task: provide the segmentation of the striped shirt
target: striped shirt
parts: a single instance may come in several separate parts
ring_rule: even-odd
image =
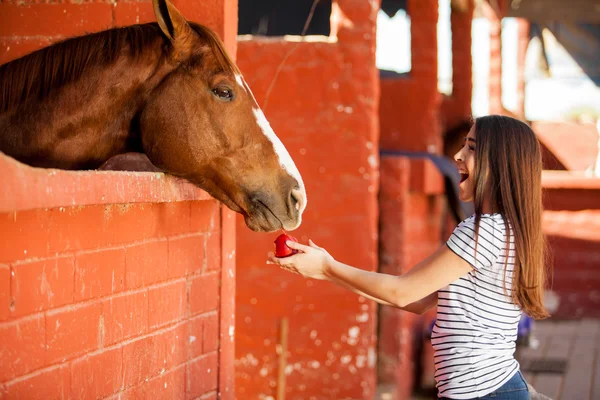
[[[521,315],[521,309],[511,301],[512,274],[514,266],[514,241],[511,236],[506,273],[506,295],[504,288],[506,253],[506,228],[501,214],[482,214],[478,233],[477,252],[475,257],[475,216],[466,219],[457,226],[446,244],[455,253],[471,265],[474,269],[438,292],[437,319],[432,332],[432,344],[434,349],[435,375],[439,396],[454,399],[469,399],[484,396],[496,390],[509,380],[520,367],[514,356],[518,325]]]

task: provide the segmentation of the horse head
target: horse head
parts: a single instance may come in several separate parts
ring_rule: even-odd
[[[305,188],[300,174],[288,152],[271,127],[239,70],[231,60],[218,36],[207,28],[187,21],[168,0],[153,0],[155,14],[162,32],[167,40],[165,60],[174,68],[154,90],[140,115],[141,138],[144,151],[153,164],[172,174],[183,177],[205,190],[232,210],[242,214],[248,227],[254,231],[294,230],[299,226],[307,202]]]

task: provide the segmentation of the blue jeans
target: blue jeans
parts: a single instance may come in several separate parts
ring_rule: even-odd
[[[505,384],[493,392],[482,397],[478,397],[477,399],[496,400],[530,400],[530,394],[526,383],[520,371],[517,371]],[[438,398],[438,400],[451,400],[444,398]]]

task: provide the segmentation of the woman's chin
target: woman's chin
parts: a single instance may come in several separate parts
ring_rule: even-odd
[[[466,193],[462,190],[460,190],[459,195],[459,200],[463,202],[472,202],[473,200],[473,196]]]

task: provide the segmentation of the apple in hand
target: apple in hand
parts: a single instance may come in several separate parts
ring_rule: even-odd
[[[283,233],[274,241],[276,250],[274,255],[279,258],[287,257],[297,253],[298,251],[287,246],[285,241],[291,241],[298,242],[298,240],[294,237],[285,233]]]

